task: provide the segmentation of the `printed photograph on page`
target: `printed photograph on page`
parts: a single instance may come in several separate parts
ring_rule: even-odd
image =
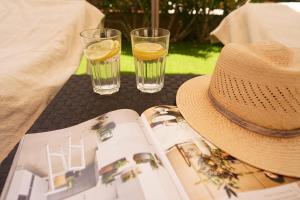
[[[99,123],[94,126],[97,130],[99,149],[96,153],[97,161],[98,159],[99,188],[94,190],[91,194],[91,198],[95,195],[101,195],[101,198],[106,199],[162,199],[177,198],[167,191],[172,191],[174,192],[175,188],[167,172],[161,163],[160,159],[153,151],[144,135],[137,118],[135,122],[118,123],[112,124],[114,122],[106,116],[102,116],[99,120]]]
[[[157,155],[152,150],[142,132],[139,122],[139,117],[137,113],[131,110],[124,109],[111,112],[100,116],[96,118],[72,127],[55,131],[44,133],[28,135],[24,139],[17,166],[10,185],[6,199],[51,200],[69,199],[70,200],[92,200],[97,196],[104,200],[125,199],[178,199],[175,187]]]
[[[218,199],[256,198],[272,199],[281,195],[280,198],[296,197],[300,198],[299,179],[290,178],[279,175],[258,169],[238,160],[215,146],[203,138],[189,126],[180,113],[177,107],[164,105],[150,108],[143,113],[153,131],[152,133],[164,151],[177,175],[185,189],[191,199],[196,199],[211,200]],[[267,188],[271,188],[260,193],[255,191],[261,190]],[[295,192],[292,195],[291,191]]]

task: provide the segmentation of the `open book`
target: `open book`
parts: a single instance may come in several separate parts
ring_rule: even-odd
[[[75,126],[55,131],[26,135],[21,141],[1,197],[7,200],[57,200],[61,199],[78,200],[86,200],[99,199],[103,200],[124,199],[136,200],[145,199],[195,199],[200,200],[229,199],[300,199],[300,184],[299,180],[270,173],[248,165],[234,158],[216,147],[204,139],[187,124],[175,106],[157,106],[148,109],[140,117],[135,111],[126,109],[113,111]]]

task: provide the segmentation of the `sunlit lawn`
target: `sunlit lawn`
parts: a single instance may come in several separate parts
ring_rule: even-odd
[[[209,44],[205,45],[201,45],[195,42],[179,42],[177,43],[171,43],[169,49],[169,53],[167,61],[166,73],[171,74],[185,74],[189,73],[198,74],[210,74],[213,70],[216,61],[222,46]],[[123,42],[122,44],[121,67],[121,71],[126,72],[134,72],[133,60],[131,51],[131,47],[130,43]],[[86,73],[86,60],[83,56],[80,66],[75,74],[82,74]]]

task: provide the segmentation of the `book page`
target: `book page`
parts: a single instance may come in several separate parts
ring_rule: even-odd
[[[75,200],[79,199],[92,200],[99,197],[104,200],[125,199],[180,199],[177,190],[168,173],[160,161],[159,157],[153,150],[147,139],[144,135],[140,125],[140,116],[134,111],[126,109],[121,110],[113,111],[75,126],[59,130],[49,132],[26,135],[23,139],[15,171],[10,182],[10,186],[5,199],[22,199],[53,200],[64,199]]]
[[[173,106],[156,106],[145,111],[142,116],[147,121],[146,123],[151,131],[149,133],[158,144],[167,157],[172,167],[184,188],[190,199],[201,200],[230,199],[264,199],[269,200],[276,199],[296,199],[300,198],[299,179],[286,177],[258,169],[243,162],[229,155],[206,140],[189,126],[180,113],[177,107]]]

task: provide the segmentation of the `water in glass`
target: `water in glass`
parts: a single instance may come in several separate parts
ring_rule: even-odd
[[[164,86],[164,81],[167,51],[161,44],[157,43],[146,42],[136,43],[133,49],[135,69],[136,75],[137,88],[143,92],[152,93],[160,91]]]
[[[120,31],[113,29],[89,29],[81,32],[81,38],[83,43],[85,47],[84,52],[88,60],[88,71],[91,76],[93,89],[94,92],[103,95],[107,95],[112,94],[118,91],[120,87],[120,63],[121,41],[121,35]]]
[[[158,92],[159,91],[163,88],[164,84],[164,76],[166,60],[166,54],[155,59],[149,60],[144,60],[135,56],[134,58],[135,66],[137,87],[140,91],[150,93]]]
[[[106,95],[114,93],[118,91],[120,87],[120,54],[118,54],[113,57],[109,59],[102,61],[89,61],[89,69],[91,76],[92,80],[92,84],[94,92],[99,94]]]
[[[119,41],[115,40],[108,39],[97,42],[90,45],[85,49],[85,53],[88,59],[89,63],[89,71],[92,79],[92,83],[94,92],[102,95],[106,95],[114,93],[119,91],[120,85],[120,45]]]
[[[131,32],[132,52],[133,52],[135,68],[136,76],[137,87],[140,91],[148,93],[154,93],[160,91],[164,86],[164,79],[166,63],[166,57],[168,53],[169,38],[170,32],[164,29],[159,29],[139,28],[141,29],[136,29]]]

